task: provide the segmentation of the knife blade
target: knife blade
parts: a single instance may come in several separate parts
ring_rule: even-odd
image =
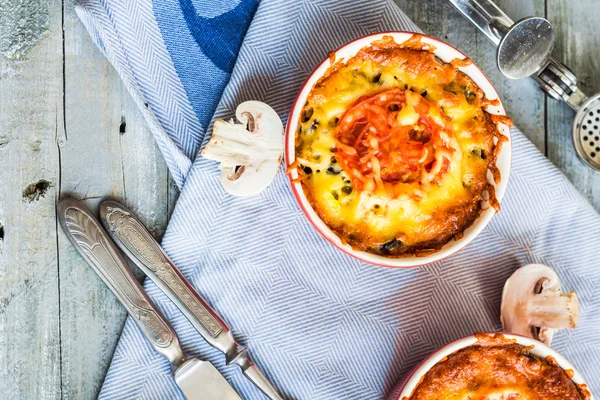
[[[194,400],[218,399],[223,400],[240,400],[239,396],[226,380],[210,362],[194,358],[188,358],[182,350],[176,333],[148,296],[127,265],[125,260],[93,214],[79,201],[69,198],[58,202],[58,217],[60,225],[71,243],[115,295],[136,323],[145,337],[156,351],[169,360],[175,369],[173,373],[175,380],[187,399]]]
[[[103,202],[100,206],[100,219],[114,241],[117,245],[138,267],[144,271],[177,306],[208,343],[225,354],[227,365],[235,364],[241,367],[244,376],[256,386],[271,400],[281,400],[280,396],[257,366],[252,361],[245,347],[240,346],[235,340],[228,326],[198,293],[180,272],[151,234],[142,223],[127,207],[115,201],[110,200]]]

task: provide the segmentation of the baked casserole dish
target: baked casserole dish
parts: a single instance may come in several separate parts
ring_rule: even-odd
[[[585,384],[578,384],[573,381],[575,371],[571,369],[564,369],[552,355],[541,357],[533,354],[532,350],[543,344],[533,344],[529,346],[517,343],[517,339],[505,337],[501,334],[481,334],[475,334],[475,343],[459,349],[445,356],[420,377],[416,386],[410,394],[403,394],[401,400],[488,399],[517,399],[572,400],[581,400],[590,399],[591,395]]]
[[[443,61],[435,55],[436,45],[423,41],[423,36],[415,34],[400,44],[392,36],[384,35],[361,48],[351,58],[336,61],[333,54],[330,66],[311,88],[294,124],[294,161],[287,170],[295,172],[293,182],[300,184],[310,206],[329,229],[337,235],[344,246],[350,246],[353,250],[387,258],[397,258],[409,255],[424,256],[435,252],[453,239],[459,238],[487,207],[500,208],[494,187],[503,177],[496,165],[498,156],[507,137],[499,130],[498,124],[511,125],[511,120],[505,116],[487,113],[486,108],[500,105],[497,99],[489,100],[477,84],[462,70],[473,63],[467,58]]]

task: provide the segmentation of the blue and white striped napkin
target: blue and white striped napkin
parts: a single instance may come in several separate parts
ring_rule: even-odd
[[[517,267],[530,263],[549,264],[559,273],[565,291],[576,289],[581,303],[581,320],[576,330],[557,333],[553,344],[587,379],[593,392],[600,393],[600,251],[600,217],[563,176],[519,131],[513,128],[513,166],[509,185],[499,213],[471,245],[445,260],[416,269],[392,270],[365,264],[339,252],[314,231],[296,204],[283,171],[265,192],[252,198],[235,198],[225,193],[219,184],[217,164],[196,156],[212,116],[232,117],[237,103],[254,98],[268,103],[286,118],[300,84],[329,51],[359,36],[386,30],[419,30],[390,0],[263,0],[253,16],[258,1],[192,0],[82,0],[76,9],[95,41],[114,65],[146,117],[182,192],[162,245],[191,282],[232,327],[236,339],[249,346],[255,360],[286,397],[297,399],[379,399],[390,391],[397,379],[439,346],[473,332],[499,330],[499,306],[503,283]],[[183,398],[170,375],[170,364],[151,349],[132,321],[128,320],[99,398],[106,399],[154,399]],[[245,399],[259,399],[264,397],[242,377],[238,367],[224,367],[224,357],[208,345],[160,290],[148,280],[144,286],[177,330],[186,352],[212,361]]]

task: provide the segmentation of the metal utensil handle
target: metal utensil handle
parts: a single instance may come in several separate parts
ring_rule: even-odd
[[[534,75],[531,76],[541,87],[544,91],[556,99],[565,101],[570,107],[576,110],[583,104],[588,97],[577,85],[577,79],[570,69],[556,59],[549,57],[546,64]],[[515,23],[497,6],[491,0],[449,0],[459,11],[485,34],[496,46],[500,44],[502,38]]]
[[[107,234],[93,215],[81,202],[73,199],[61,200],[58,206],[58,217],[61,225],[69,240],[119,300],[133,318],[144,335],[156,351],[167,358],[176,368],[185,361],[185,356],[181,349],[175,332],[149,298],[127,265],[125,261]]]
[[[227,365],[234,364],[241,368],[245,377],[251,381],[271,399],[282,399],[250,358],[246,348],[236,343],[227,325],[200,296],[175,266],[143,224],[134,214],[123,205],[114,201],[105,201],[100,206],[101,219],[107,230],[121,250],[131,258],[167,295],[177,306],[209,344],[225,353]]]
[[[203,336],[217,338],[222,331],[229,330],[227,326],[201,297],[197,293],[174,265],[142,223],[124,206],[117,202],[107,201],[101,205],[102,221],[118,246],[163,290],[186,316],[191,320],[196,319],[201,325]]]
[[[508,30],[514,23],[496,4],[489,0],[449,0],[459,11],[475,25],[497,46],[501,39]]]

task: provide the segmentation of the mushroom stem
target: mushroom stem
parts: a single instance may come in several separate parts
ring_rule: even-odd
[[[564,294],[556,291],[546,291],[534,296],[530,298],[525,308],[523,317],[528,319],[530,326],[558,329],[571,328],[575,328],[578,317],[579,309],[577,297],[574,292]]]
[[[203,157],[214,160],[218,160],[228,166],[243,165],[252,161],[251,159],[256,157],[265,158],[271,157],[277,159],[281,153],[278,146],[257,138],[242,125],[236,124],[232,124],[222,120],[215,120],[214,132],[210,142],[211,146],[206,146],[202,152]],[[257,155],[252,152],[253,147],[258,144],[262,150],[261,154]]]

